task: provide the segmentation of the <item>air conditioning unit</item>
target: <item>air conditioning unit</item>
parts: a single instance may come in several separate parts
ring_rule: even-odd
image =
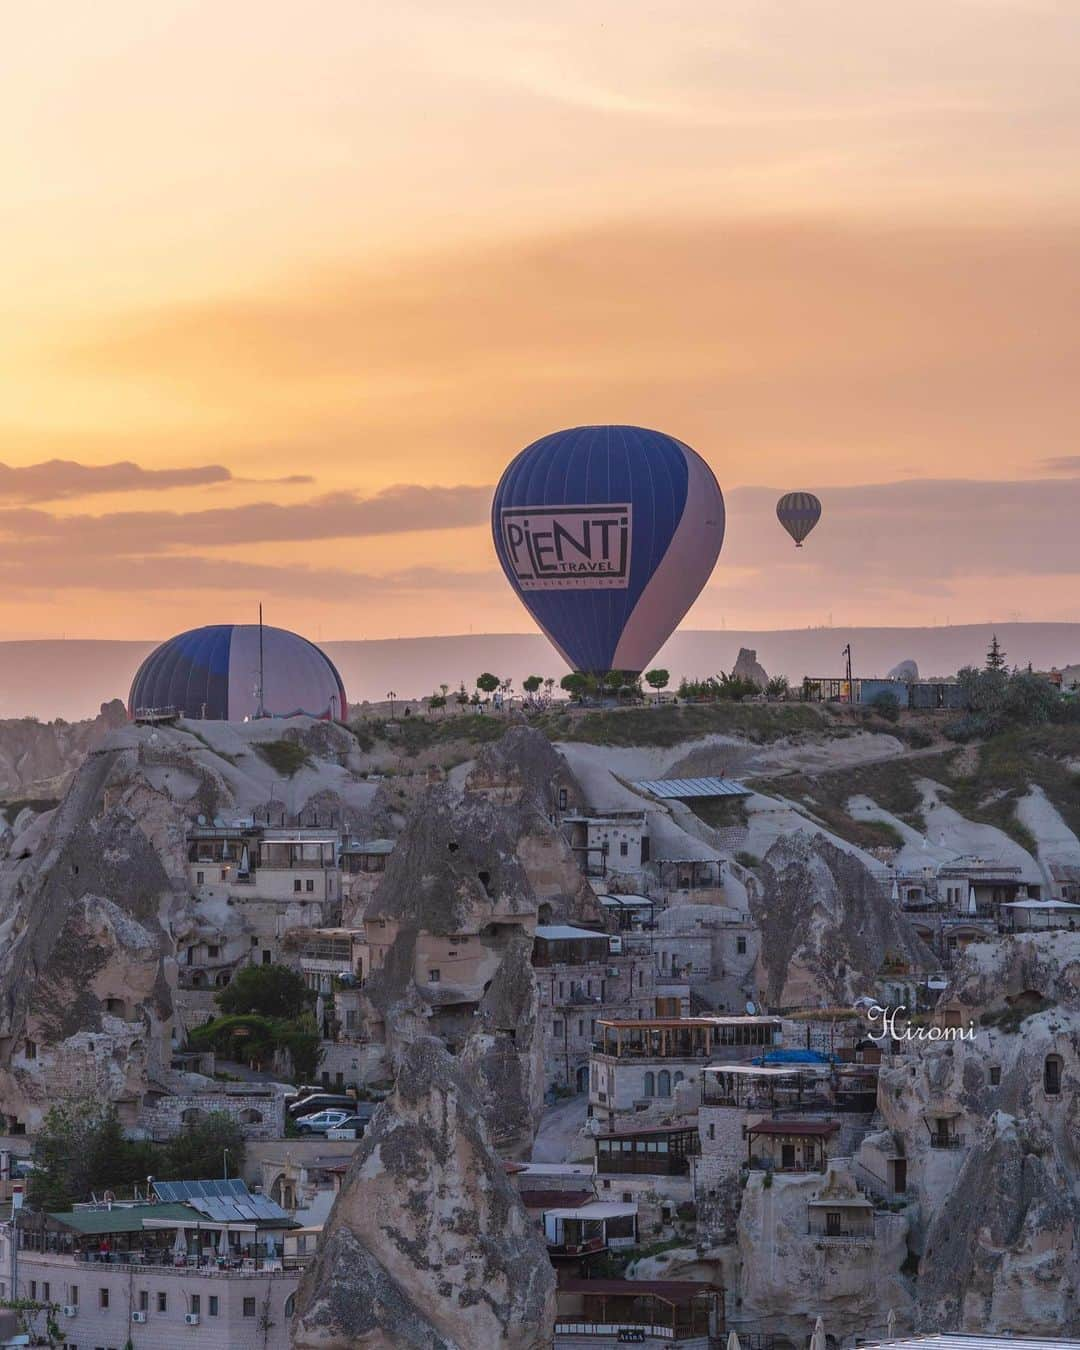
[[[147,1320],[147,1314],[143,1311],[132,1311],[131,1318],[132,1322],[138,1324],[144,1324]]]
[[[63,1315],[67,1318],[74,1318],[78,1312],[78,1305],[64,1305],[62,1309]]]
[[[185,1316],[185,1323],[190,1326],[196,1326],[200,1324],[200,1315],[196,1313],[187,1313]]]

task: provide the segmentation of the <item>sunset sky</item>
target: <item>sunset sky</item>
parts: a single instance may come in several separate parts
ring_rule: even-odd
[[[249,621],[261,599],[271,621],[324,639],[533,629],[495,564],[486,520],[492,487],[510,457],[558,426],[611,421],[657,426],[691,443],[712,465],[728,500],[728,538],[712,581],[685,622],[696,628],[1080,618],[1080,173],[1080,5],[1073,0],[565,0],[198,3],[49,3],[6,12],[0,112],[3,325],[0,329],[0,637],[155,637],[204,622]],[[772,516],[776,494],[792,488],[818,491],[826,512],[807,548],[796,554]]]

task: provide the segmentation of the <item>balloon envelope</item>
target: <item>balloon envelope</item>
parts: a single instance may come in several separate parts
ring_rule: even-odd
[[[590,426],[556,432],[529,445],[509,464],[496,489],[491,513],[495,549],[510,584],[551,642],[574,670],[599,674],[613,669],[642,672],[688,610],[712,572],[723,542],[725,519],[723,497],[711,469],[693,449],[664,433],[630,426]]]
[[[776,509],[778,520],[799,547],[819,521],[822,509],[820,501],[812,492],[789,492],[779,499]]]
[[[127,708],[133,718],[140,710],[174,708],[185,718],[239,721],[256,715],[288,716],[300,713],[345,721],[348,711],[345,690],[335,666],[319,648],[299,635],[275,627],[254,625],[214,625],[184,632],[160,645],[145,660],[133,679]],[[262,709],[259,705],[260,673],[262,682]]]

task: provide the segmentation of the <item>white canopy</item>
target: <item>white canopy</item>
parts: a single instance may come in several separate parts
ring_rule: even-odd
[[[560,1208],[544,1210],[544,1219],[573,1219],[600,1220],[634,1216],[637,1212],[636,1204],[592,1202],[576,1208]]]

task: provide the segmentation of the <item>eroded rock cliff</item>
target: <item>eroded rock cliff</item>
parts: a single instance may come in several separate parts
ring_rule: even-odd
[[[378,1111],[356,1152],[324,1230],[317,1257],[305,1273],[298,1294],[292,1344],[301,1350],[547,1350],[553,1334],[555,1281],[541,1233],[530,1221],[491,1144],[481,1105],[468,1079],[436,1039],[424,1036],[409,1046],[400,1063],[394,1091]]]

